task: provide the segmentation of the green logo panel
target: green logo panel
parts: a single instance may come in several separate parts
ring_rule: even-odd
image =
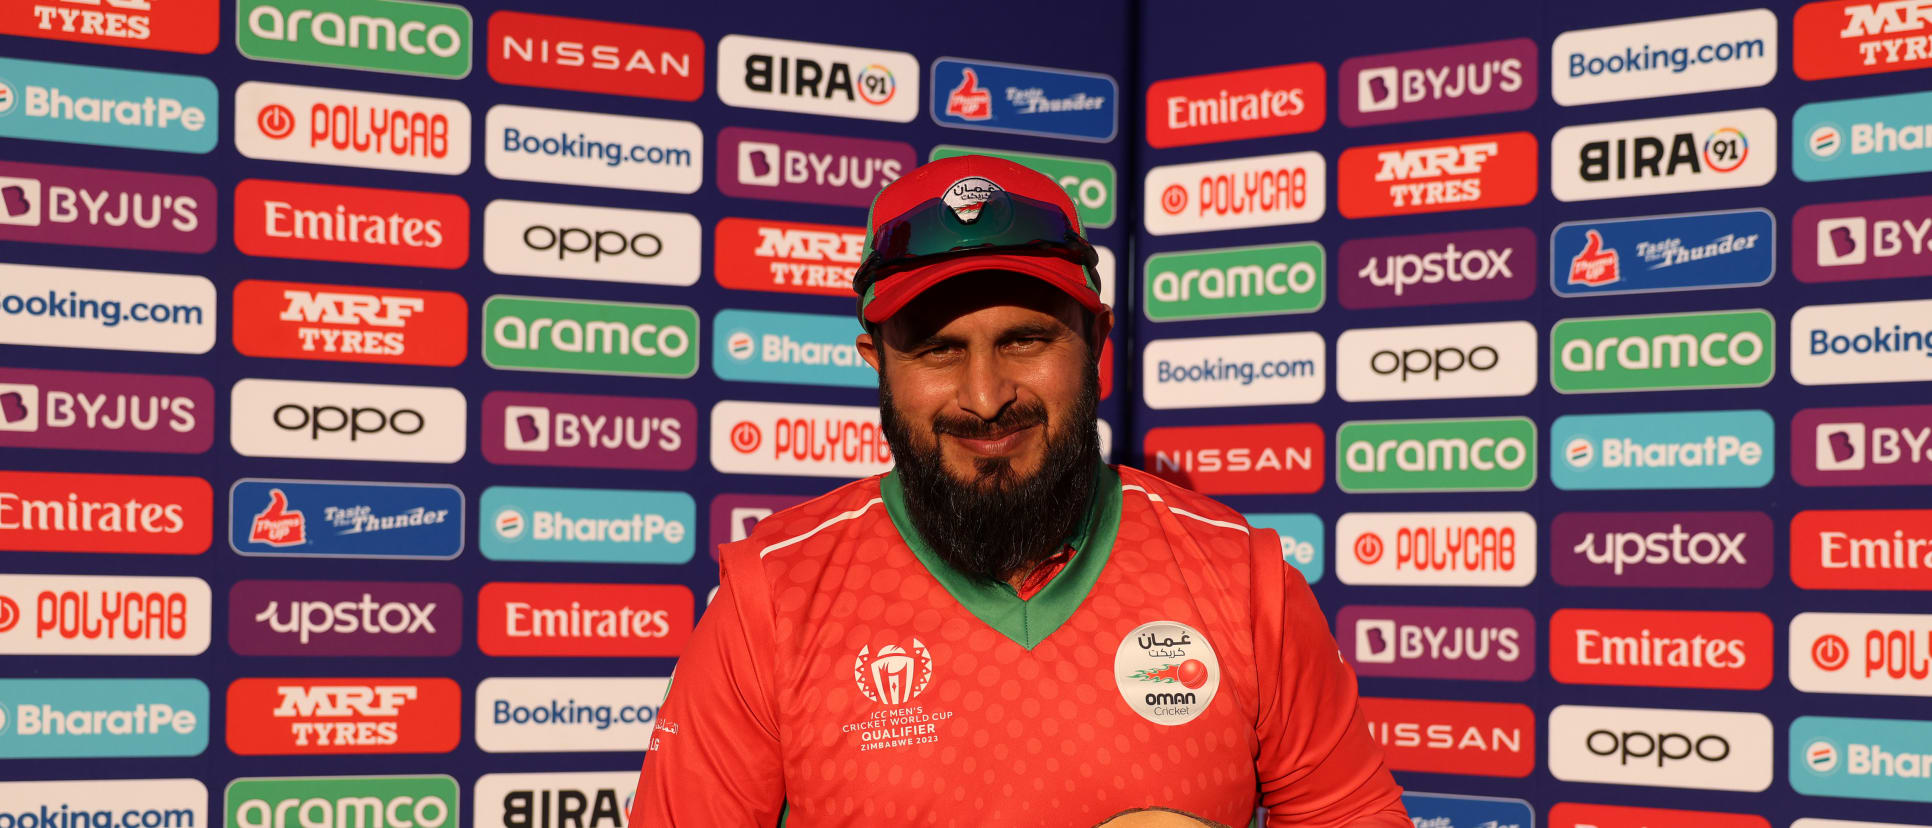
[[[1767,384],[1776,369],[1775,323],[1768,311],[1755,310],[1564,319],[1551,328],[1551,385],[1561,393],[1577,393],[1758,387]]]
[[[1516,491],[1530,488],[1537,476],[1537,432],[1533,421],[1523,417],[1502,418],[1366,421],[1344,423],[1337,432],[1337,484],[1343,491],[1352,493],[1450,491]]]
[[[1054,179],[1067,191],[1085,228],[1106,228],[1115,224],[1117,212],[1117,178],[1115,168],[1106,161],[1091,159],[948,145],[938,145],[931,152],[928,161],[973,154],[1002,158],[1020,164]]]
[[[688,306],[578,301],[532,297],[500,295],[489,297],[483,308],[484,361],[498,369],[684,378],[695,374],[698,362],[699,320],[696,312]]]
[[[1326,285],[1325,252],[1320,242],[1291,243],[1154,254],[1146,260],[1143,296],[1146,316],[1153,321],[1166,321],[1310,313],[1324,305]]]
[[[237,0],[236,48],[251,59],[448,78],[463,78],[471,72],[473,27],[472,15],[462,6],[407,0]]]
[[[229,783],[224,797],[227,828],[312,828],[319,825],[335,828],[378,828],[407,825],[411,828],[459,828],[459,791],[457,782],[447,774],[414,776],[238,778]]]

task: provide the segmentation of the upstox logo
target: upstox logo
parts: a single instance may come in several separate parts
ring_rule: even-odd
[[[1768,413],[1760,410],[1736,410],[1599,415],[1573,415],[1556,418],[1551,431],[1551,477],[1557,488],[1571,490],[1730,488],[1758,488],[1770,482],[1775,465],[1774,425]]]
[[[1326,256],[1321,242],[1308,242],[1161,253],[1149,256],[1145,263],[1144,312],[1149,320],[1159,322],[1181,320],[1308,313],[1318,310],[1325,301]]]
[[[493,486],[483,491],[479,533],[483,555],[494,560],[560,561],[603,563],[680,564],[691,560],[695,547],[696,504],[688,493],[673,491],[642,491]]]
[[[1790,725],[1788,776],[1793,789],[1804,795],[1920,802],[1932,802],[1932,743],[1932,722],[1882,719],[1801,716]]]
[[[1775,370],[1775,321],[1763,309],[1719,312],[1562,319],[1551,328],[1551,387],[1566,393],[1757,387],[1767,384]]]
[[[312,828],[317,825],[358,826],[365,828],[457,828],[459,824],[460,790],[456,781],[448,775],[422,775],[414,776],[364,776],[241,778],[231,781],[224,794],[225,825],[235,828]]]
[[[1430,491],[1521,491],[1533,485],[1537,472],[1536,424],[1524,417],[1458,419],[1364,421],[1346,422],[1337,430],[1337,484],[1344,492],[1363,493]]]
[[[0,679],[0,758],[60,758],[198,756],[206,749],[210,692],[198,679],[110,679]]]
[[[695,374],[698,358],[699,321],[696,312],[687,306],[588,302],[497,294],[484,302],[483,317],[485,363],[498,369],[684,378]]]
[[[62,63],[0,58],[0,137],[204,154],[213,150],[218,138],[219,99],[215,85],[205,77],[101,68]]]
[[[878,384],[878,376],[860,356],[854,342],[860,330],[850,315],[824,315],[729,309],[720,311],[713,319],[712,369],[722,380],[872,388]]]
[[[237,0],[236,47],[251,59],[446,78],[463,78],[470,73],[473,23],[469,12],[458,5],[401,0]]]
[[[1802,181],[1815,181],[1906,174],[1932,171],[1932,146],[1927,143],[1928,122],[1932,122],[1932,91],[1816,103],[1801,106],[1792,117],[1793,174]]]

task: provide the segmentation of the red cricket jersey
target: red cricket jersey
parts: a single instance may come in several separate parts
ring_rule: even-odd
[[[749,538],[720,546],[722,585],[683,653],[644,763],[630,824],[635,828],[752,826],[1013,825],[1090,828],[1125,810],[1160,806],[1240,828],[1261,804],[1269,825],[1412,828],[1358,704],[1356,685],[1302,576],[1282,561],[1278,539],[1217,502],[1135,469],[1102,468],[1071,561],[1038,593],[1024,601],[1007,585],[969,580],[933,556],[907,518],[898,481],[890,473],[858,481],[760,521]]]

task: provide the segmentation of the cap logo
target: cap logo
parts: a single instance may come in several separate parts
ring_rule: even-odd
[[[1004,191],[997,184],[983,177],[969,177],[955,181],[948,189],[943,201],[955,214],[962,223],[972,224],[979,218],[982,206],[996,194]]]

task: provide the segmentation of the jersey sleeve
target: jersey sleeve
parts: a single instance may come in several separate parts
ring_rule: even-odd
[[[1251,532],[1254,561],[1254,643],[1261,688],[1258,733],[1257,774],[1268,827],[1341,828],[1413,828],[1400,800],[1401,790],[1388,771],[1381,748],[1371,737],[1359,704],[1355,674],[1342,659],[1312,592],[1298,571],[1282,562],[1277,534],[1258,527]]]
[[[701,617],[678,664],[644,760],[629,825],[639,828],[732,828],[777,826],[784,804],[785,794],[770,655],[775,652],[772,613],[754,552],[742,568],[724,566],[718,593]]]

